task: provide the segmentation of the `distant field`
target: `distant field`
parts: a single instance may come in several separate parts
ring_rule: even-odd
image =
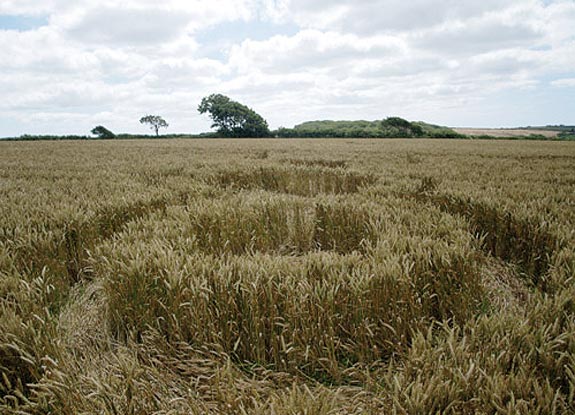
[[[0,142],[0,413],[5,414],[374,414],[575,413],[575,144],[567,142],[530,141],[317,139],[305,140],[185,140]]]
[[[484,129],[462,128],[453,128],[456,132],[461,134],[468,135],[478,136],[507,137],[517,137],[533,135],[541,135],[552,138],[558,136],[559,132],[557,131],[542,130],[530,129]]]

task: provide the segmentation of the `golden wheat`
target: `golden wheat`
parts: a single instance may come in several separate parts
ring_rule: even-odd
[[[10,414],[68,413],[131,414],[256,414],[575,413],[575,171],[575,148],[571,143],[414,140],[161,140],[152,141],[0,143],[0,412]]]

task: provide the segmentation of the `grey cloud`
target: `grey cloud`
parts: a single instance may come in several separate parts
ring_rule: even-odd
[[[369,51],[363,51],[350,47],[343,47],[320,51],[311,46],[295,50],[271,62],[261,65],[261,69],[268,70],[272,73],[298,71],[303,71],[327,69],[334,69],[335,72],[344,73],[352,70],[359,65],[361,65],[362,60],[378,54],[377,52]]]
[[[174,93],[178,91],[192,91],[212,87],[221,82],[221,78],[225,73],[226,69],[224,65],[218,61],[206,59],[172,59],[162,61],[154,65],[152,72],[153,78],[146,83],[146,86],[152,90],[159,91],[163,91],[163,93]]]
[[[441,71],[448,71],[452,70],[448,61],[434,56],[424,55],[426,56],[416,56],[412,55],[398,59],[378,60],[369,60],[362,65],[358,66],[356,73],[360,76],[367,78],[395,77],[402,76],[408,76],[420,74],[426,74]]]
[[[357,1],[351,0],[322,1],[292,0],[291,4],[294,17],[312,28],[321,21],[321,16],[328,14],[339,8],[345,8],[345,13],[339,15],[335,20],[330,23],[334,29],[361,34],[369,34],[396,31],[416,30],[441,24],[450,21],[480,16],[488,12],[500,11],[517,0],[444,0],[440,1],[418,0],[363,0],[360,7]]]
[[[116,100],[125,95],[124,91],[117,89],[113,91],[101,83],[88,81],[81,78],[70,80],[73,82],[53,82],[49,85],[41,85],[36,81],[36,88],[20,94],[14,97],[10,107],[16,109],[24,111],[43,111],[66,110],[87,111],[97,107],[104,107],[112,99]]]
[[[506,75],[512,75],[527,70],[533,70],[538,68],[541,66],[541,62],[533,57],[524,57],[513,55],[499,55],[495,55],[479,56],[471,58],[466,64],[468,64],[472,72],[479,74],[490,74],[499,76]]]
[[[425,32],[412,38],[412,43],[415,47],[427,50],[434,50],[449,54],[461,54],[472,55],[484,52],[521,46],[529,48],[537,44],[537,40],[543,40],[542,34],[530,26],[520,24],[512,25],[490,20],[485,20],[443,29]]]
[[[189,20],[189,16],[181,12],[157,9],[143,9],[99,8],[89,12],[79,21],[68,29],[68,34],[73,38],[82,42],[120,46],[150,46],[171,40],[182,34]]]
[[[226,86],[227,90],[232,93],[240,93],[242,97],[248,97],[254,101],[262,100],[264,103],[269,97],[277,94],[281,94],[285,91],[293,91],[308,90],[315,87],[315,82],[311,77],[307,79],[299,79],[296,77],[278,77],[270,78],[264,81],[255,77],[249,77],[237,82],[233,82]]]

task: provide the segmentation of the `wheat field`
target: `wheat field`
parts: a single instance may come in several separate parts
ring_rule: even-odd
[[[170,140],[0,143],[0,414],[552,414],[575,413],[575,145],[567,142],[537,142],[434,140]]]

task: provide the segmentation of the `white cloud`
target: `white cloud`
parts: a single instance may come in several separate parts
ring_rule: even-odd
[[[49,0],[40,2],[36,0],[0,0],[0,14],[5,15],[35,15],[48,13],[54,10],[56,1]]]
[[[364,60],[376,58],[389,59],[402,53],[404,45],[401,39],[386,36],[365,38],[361,38],[355,35],[344,35],[334,32],[323,32],[315,30],[303,30],[293,36],[276,36],[264,41],[256,41],[248,40],[232,48],[230,55],[230,64],[241,72],[255,70],[274,73],[282,72],[295,73],[303,71],[330,70],[335,69],[341,73],[352,70]]]
[[[111,8],[107,7],[87,12],[68,27],[68,35],[78,41],[89,43],[123,46],[131,46],[136,45],[149,47],[171,41],[182,35],[189,21],[188,16],[177,11],[168,10]]]
[[[362,0],[360,4],[353,0],[318,0],[314,1],[300,0],[291,0],[287,14],[304,26],[308,27],[324,29],[328,28],[361,34],[368,34],[410,30],[418,30],[451,21],[475,17],[496,10],[501,10],[511,4],[518,3],[514,0],[484,0],[480,2],[475,0],[444,0],[440,1],[418,0]]]
[[[541,43],[544,35],[526,24],[510,24],[494,18],[482,18],[467,21],[454,23],[418,33],[412,36],[414,47],[429,51],[437,51],[445,55],[474,55],[480,53],[517,47],[530,47]]]
[[[209,121],[195,111],[201,97],[214,92],[225,93],[262,113],[273,126],[288,125],[315,118],[379,118],[392,114],[438,122],[452,118],[449,114],[462,114],[465,107],[484,108],[486,114],[494,114],[487,106],[490,98],[504,91],[524,91],[573,86],[575,71],[575,2],[571,1],[503,0],[444,0],[439,2],[394,0],[218,0],[211,2],[200,0],[125,0],[0,0],[0,13],[12,15],[39,15],[48,17],[49,25],[26,31],[0,30],[3,58],[0,62],[0,88],[3,98],[0,104],[0,119],[11,118],[21,125],[18,131],[0,131],[0,136],[31,131],[50,133],[50,122],[54,123],[54,131],[87,132],[94,122],[111,126],[117,131],[141,131],[137,119],[144,112],[161,112],[171,124],[170,131],[197,131],[209,128]],[[201,33],[216,32],[232,21],[255,25],[296,25],[295,33],[254,40],[233,37],[235,33],[226,30],[225,50],[216,56],[204,56],[211,39]]]
[[[564,79],[559,79],[551,82],[552,85],[556,87],[575,87],[575,78],[566,78]]]

